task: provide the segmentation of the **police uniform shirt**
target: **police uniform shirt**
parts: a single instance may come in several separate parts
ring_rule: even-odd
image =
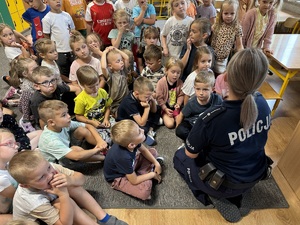
[[[270,110],[266,101],[261,94],[257,94],[256,101],[259,113],[256,123],[246,132],[240,125],[240,113],[242,101],[224,101],[221,107],[215,107],[201,115],[189,135],[186,142],[186,147],[189,152],[195,154],[200,152],[203,150],[207,155],[207,159],[212,162],[215,166],[217,168],[226,174],[226,178],[231,181],[236,183],[247,182],[252,182],[260,178],[266,169],[266,159],[264,149],[267,140],[267,136],[270,125]]]

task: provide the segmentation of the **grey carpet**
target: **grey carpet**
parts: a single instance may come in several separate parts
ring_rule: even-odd
[[[207,208],[195,199],[185,183],[174,169],[173,166],[172,161],[174,153],[182,143],[174,134],[174,130],[170,130],[165,127],[160,127],[157,133],[157,139],[158,145],[156,147],[160,155],[164,156],[165,160],[165,168],[163,176],[163,182],[160,184],[155,186],[153,192],[151,201],[142,201],[111,189],[108,183],[104,180],[102,168],[103,165],[99,164],[90,164],[78,163],[69,165],[69,167],[85,174],[87,179],[85,187],[95,198],[100,203],[103,208],[154,208],[173,209],[175,208],[182,209],[213,208],[209,206]],[[253,188],[251,193],[253,201],[252,209],[277,208],[287,208],[288,204],[273,178],[266,181],[262,181]],[[8,61],[4,54],[2,46],[0,49],[0,75],[7,75],[9,70]],[[9,86],[0,78],[0,97],[2,98]],[[18,108],[10,108],[14,110],[17,115],[17,120],[21,117]]]
[[[173,167],[172,159],[177,147],[181,145],[181,141],[174,135],[174,130],[170,130],[165,127],[159,127],[157,134],[157,139],[158,145],[155,146],[161,156],[165,156],[165,167],[163,175],[163,183],[154,186],[151,200],[143,201],[127,195],[118,191],[112,189],[108,183],[104,179],[102,168],[103,164],[72,164],[68,166],[85,174],[87,179],[86,182],[85,187],[95,198],[99,202],[103,208],[141,208],[145,209],[149,208],[164,209],[203,209],[212,208],[212,206],[208,206],[206,207],[196,200],[184,181],[179,175]],[[289,206],[278,186],[273,178],[268,180],[259,182],[251,191],[251,195],[253,204],[251,208],[256,209],[279,208],[286,208]]]

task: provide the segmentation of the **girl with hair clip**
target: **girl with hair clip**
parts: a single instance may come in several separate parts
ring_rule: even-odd
[[[111,43],[115,48],[122,49],[127,49],[132,51],[132,47],[134,40],[134,35],[130,30],[130,20],[128,15],[125,10],[121,9],[118,10],[113,13],[113,20],[116,27],[116,29],[112,29],[109,33],[108,38],[111,39]]]
[[[239,3],[235,0],[226,0],[221,4],[220,15],[212,28],[213,29],[212,40],[211,45],[215,52],[216,58],[215,62],[214,71],[216,76],[220,74],[225,72],[229,56],[234,47],[238,51],[243,49],[242,40],[242,28],[239,23],[237,14],[238,10]]]
[[[104,89],[105,83],[105,79],[104,79],[101,67],[100,60],[92,56],[91,55],[85,38],[77,31],[72,31],[72,34],[70,38],[70,46],[76,57],[76,58],[73,62],[70,68],[70,73],[69,78],[74,86],[81,86],[79,85],[77,77],[76,72],[78,68],[84,65],[89,65],[91,66],[98,72],[99,76],[99,82],[100,80],[99,86]]]
[[[91,55],[96,58],[100,60],[102,55],[103,45],[103,43],[100,37],[97,33],[91,33],[87,35],[86,40],[88,46],[91,52]]]
[[[22,116],[20,120],[19,121],[19,125],[23,128],[26,133],[29,133],[35,131],[34,125],[34,121],[30,108],[30,99],[32,98],[34,91],[35,93],[34,84],[31,78],[31,75],[34,69],[38,67],[37,63],[32,59],[28,58],[23,58],[18,60],[14,59],[11,64],[13,65],[11,82],[14,87],[20,87],[22,91],[20,98],[19,105],[19,109],[22,114]]]
[[[233,56],[228,65],[226,74],[226,78],[228,82],[229,90],[228,96],[221,106],[217,106],[210,109],[205,112],[200,116],[189,134],[184,147],[177,151],[173,159],[174,167],[185,180],[196,198],[205,205],[213,204],[225,219],[230,222],[237,222],[250,212],[251,198],[249,192],[254,185],[261,180],[267,178],[270,174],[270,168],[271,160],[266,156],[265,147],[267,141],[271,118],[270,113],[270,109],[264,97],[257,91],[266,78],[268,67],[268,60],[261,50],[252,48],[239,51]]]
[[[261,48],[266,55],[273,54],[273,52],[270,48],[272,37],[276,23],[276,9],[280,4],[280,0],[275,1],[273,0],[258,0],[259,6],[248,11],[245,15],[244,19],[242,23],[243,33],[243,44],[245,48],[254,47]]]
[[[147,47],[152,44],[157,45],[158,41],[160,41],[160,29],[159,27],[149,26],[151,27],[142,28],[141,33],[140,40],[140,44],[137,53],[137,61],[139,72],[140,73],[142,72],[145,67],[145,60],[143,56],[144,53]],[[141,43],[145,43],[144,45]]]
[[[182,62],[183,62],[184,66],[184,70],[181,79],[184,83],[187,77],[187,76],[193,72],[194,63],[197,62],[194,60],[198,48],[205,47],[206,47],[210,50],[212,57],[212,61],[210,67],[213,68],[214,64],[215,57],[214,52],[212,48],[206,44],[206,41],[209,37],[211,33],[211,26],[210,21],[206,18],[199,18],[195,20],[194,20],[191,24],[189,32],[189,39],[188,37],[187,42],[183,47],[180,56]]]
[[[186,12],[187,10],[187,0],[171,0],[169,2],[171,10],[171,16],[166,22],[162,30],[162,35],[161,40],[162,38],[163,55],[166,57],[173,56],[171,57],[179,58],[182,48],[187,39],[189,28],[194,18],[189,17]]]
[[[183,66],[182,62],[178,59],[171,57],[167,62],[165,68],[165,76],[160,79],[157,83],[156,88],[156,97],[158,105],[162,108],[162,118],[164,123],[167,128],[171,129],[175,127],[176,123],[175,117],[179,115],[184,98],[184,95],[181,89],[182,89],[183,83],[180,79],[183,70]]]

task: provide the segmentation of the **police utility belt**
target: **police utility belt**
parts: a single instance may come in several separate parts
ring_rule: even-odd
[[[268,167],[266,172],[261,178],[256,181],[248,183],[233,183],[225,179],[225,174],[221,171],[219,170],[210,162],[200,168],[199,176],[202,181],[208,181],[209,185],[216,190],[218,190],[221,185],[228,188],[235,189],[245,189],[253,187],[255,184],[261,180],[263,180],[267,179],[271,177],[272,168],[271,166],[273,163],[272,159],[267,156],[267,163]]]

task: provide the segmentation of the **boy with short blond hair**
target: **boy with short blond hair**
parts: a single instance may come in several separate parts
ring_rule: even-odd
[[[157,180],[160,184],[162,170],[161,165],[163,162],[163,158],[158,156],[156,149],[152,148],[147,148],[141,143],[145,140],[144,130],[139,127],[133,120],[123,120],[116,123],[112,128],[112,138],[114,143],[108,153],[104,163],[104,174],[105,178],[108,182],[112,182],[112,188],[141,199],[144,200],[151,199],[152,179]]]
[[[125,225],[128,224],[112,216],[108,215],[88,192],[82,187],[85,181],[85,177],[81,173],[65,168],[60,165],[51,163],[45,160],[39,151],[25,151],[19,153],[12,158],[9,165],[9,173],[19,182],[19,186],[15,194],[13,201],[13,219],[24,219],[32,221],[39,219],[49,225],[70,224],[85,224],[94,225],[98,224],[105,225]],[[97,222],[91,219],[80,207],[84,208],[89,211],[97,218]]]
[[[40,117],[46,125],[40,137],[39,144],[39,149],[47,160],[51,162],[56,162],[65,158],[72,160],[79,161],[92,162],[103,161],[105,157],[102,152],[107,150],[107,144],[101,137],[92,125],[74,121],[72,121],[68,111],[67,105],[63,102],[58,100],[48,100],[41,103],[38,109]],[[85,140],[96,147],[92,148],[94,149],[86,150],[79,146],[72,145],[71,140],[81,141]]]
[[[193,97],[191,97],[180,113],[176,118],[176,122],[177,126],[175,132],[178,137],[185,141],[188,136],[190,131],[200,115],[205,111],[210,108],[214,106],[220,105],[222,102],[222,98],[217,94],[213,93],[213,89],[215,81],[214,73],[211,71],[201,71],[195,76],[194,87],[195,93]]]
[[[157,109],[157,105],[155,100],[152,95],[153,95],[154,89],[153,85],[151,81],[145,77],[138,77],[134,82],[134,86],[132,91],[123,99],[118,109],[116,121],[120,121],[126,119],[130,119],[134,121],[144,130],[147,135],[146,144],[151,146],[156,144],[154,137],[155,133],[153,129],[155,125],[158,125],[160,118],[160,110]]]
[[[153,44],[150,44],[146,49],[143,55],[145,62],[146,66],[143,70],[141,74],[141,76],[147,77],[152,83],[154,88],[154,90],[156,90],[156,86],[158,81],[165,75],[165,69],[163,65],[162,64],[162,51],[161,47]]]

